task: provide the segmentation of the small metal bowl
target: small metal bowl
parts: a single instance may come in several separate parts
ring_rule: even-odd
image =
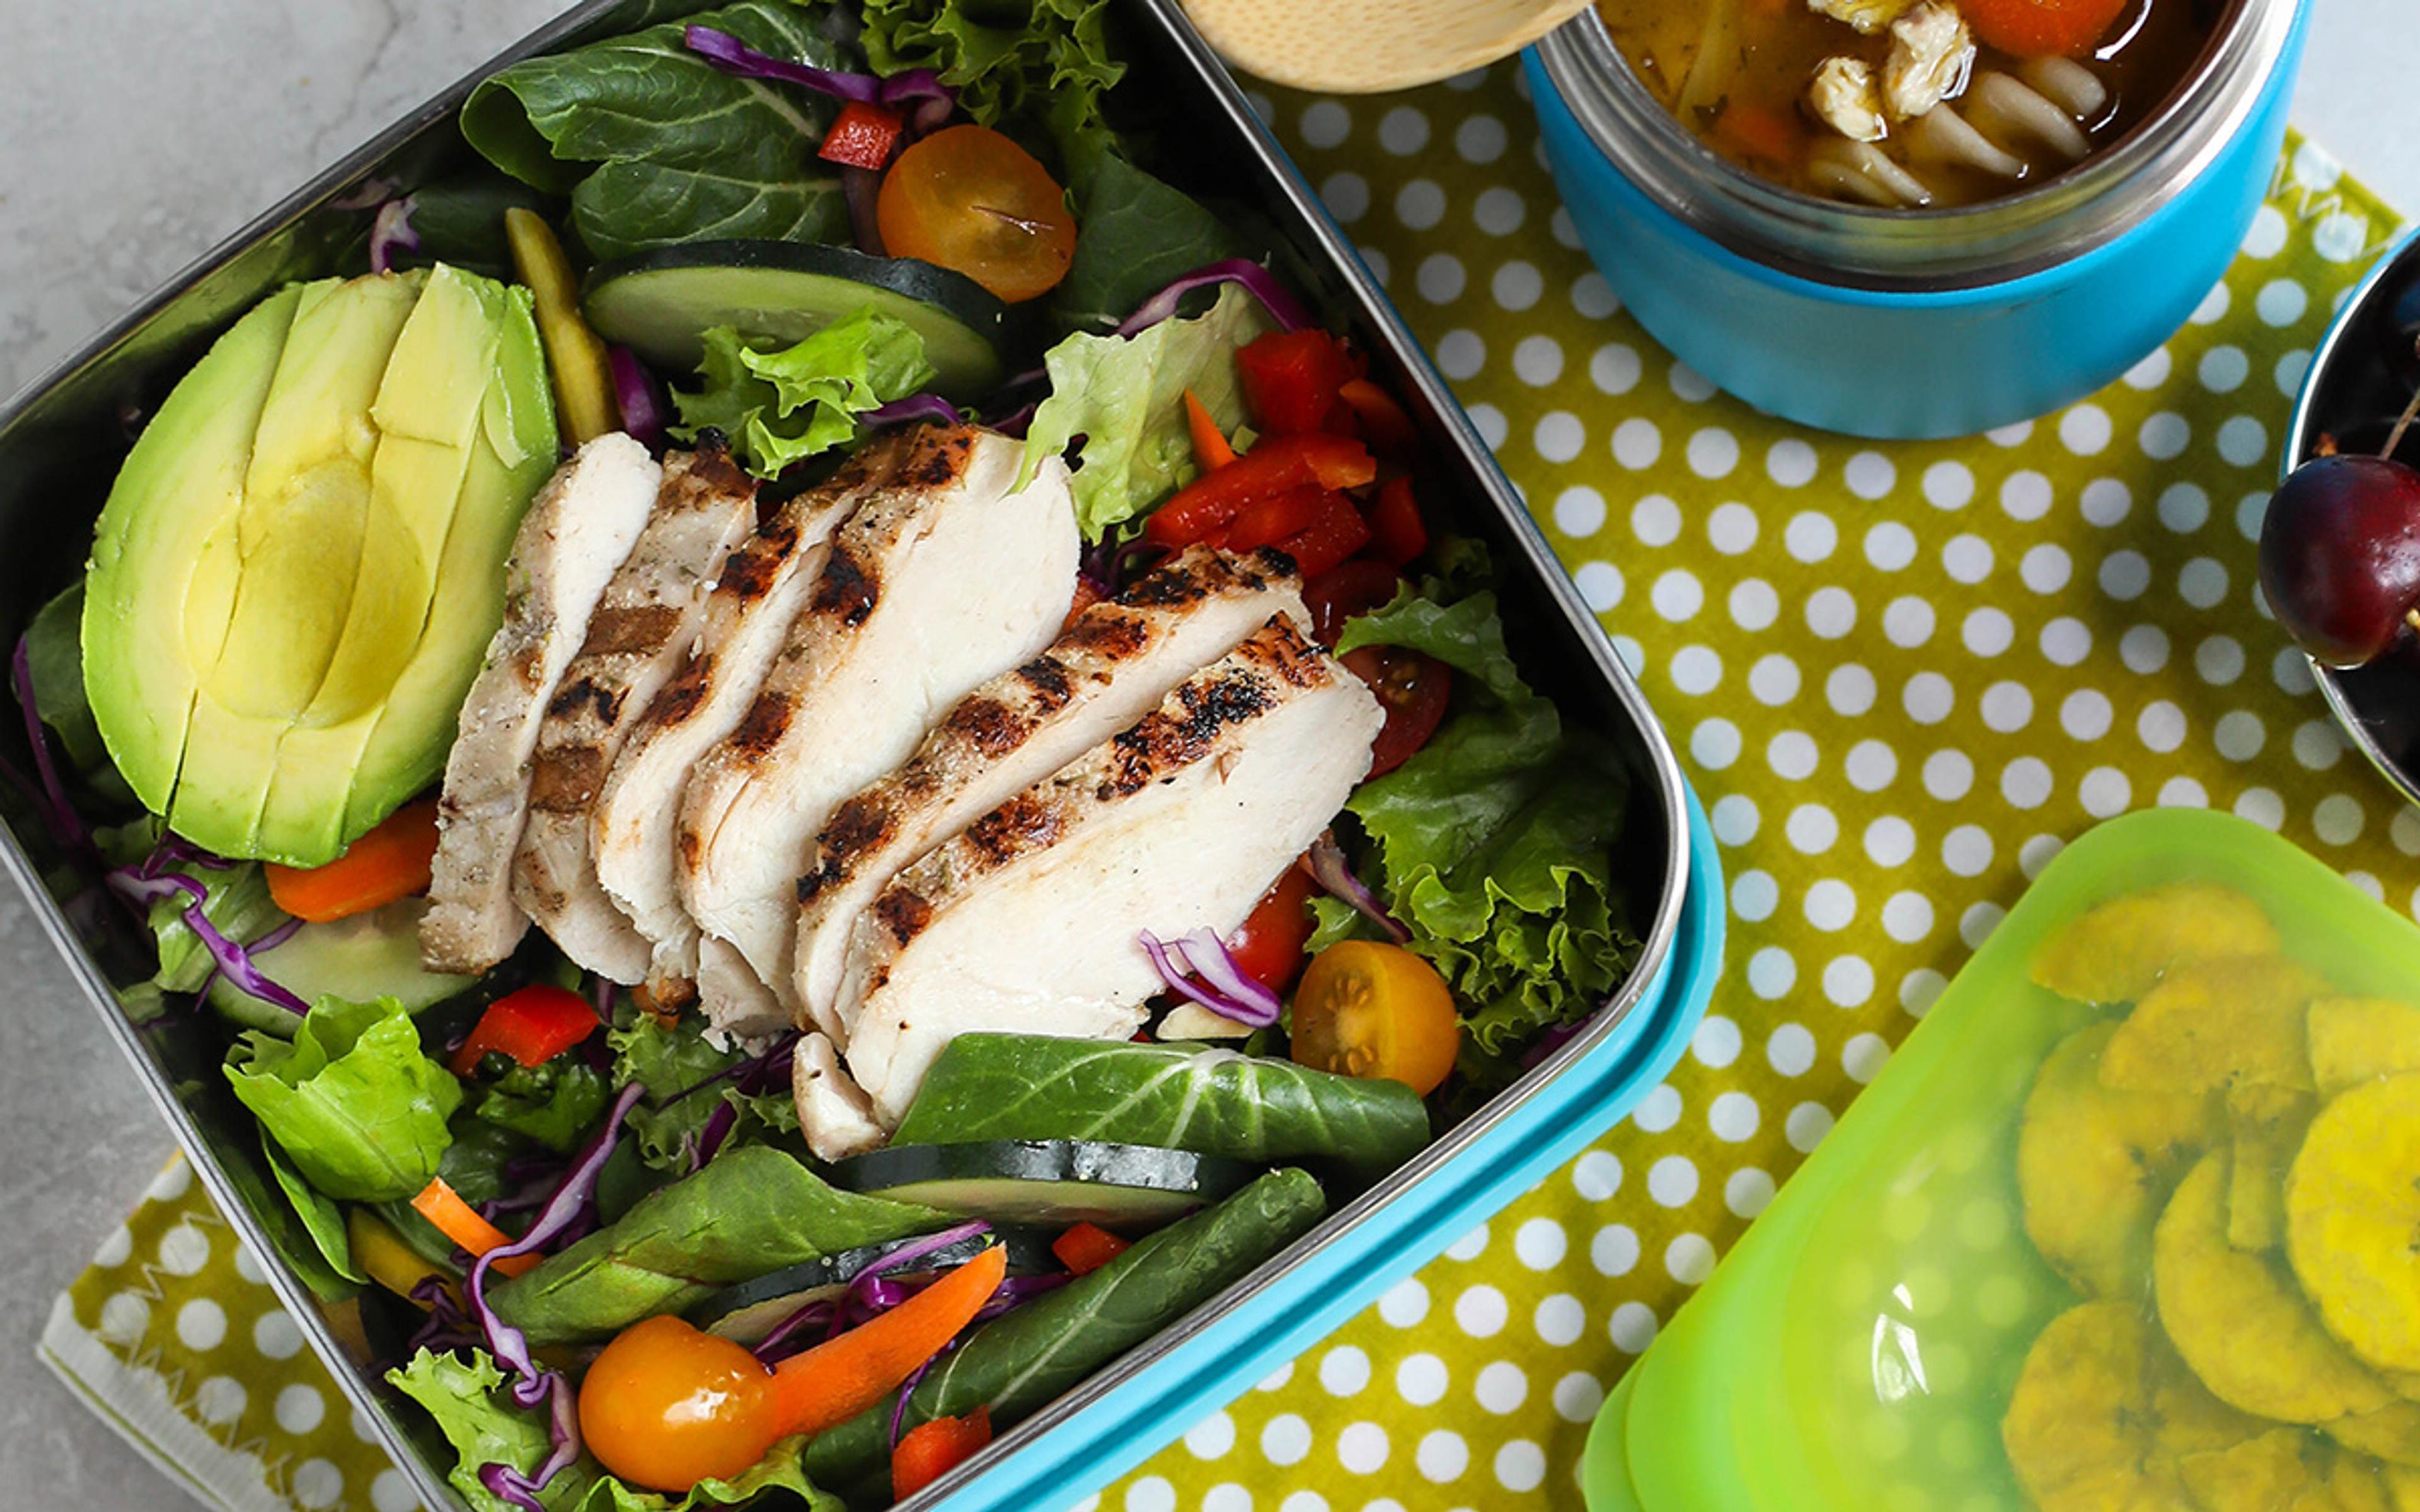
[[[2420,230],[2406,235],[2350,293],[2317,349],[2290,421],[2283,458],[2286,471],[2321,452],[2324,437],[2347,452],[2375,451],[2420,382],[2420,358],[2412,344],[2420,330]],[[2383,657],[2358,668],[2335,669],[2312,660],[2313,679],[2345,735],[2408,800],[2420,804],[2420,640],[2406,634]],[[2397,450],[2398,458],[2420,466],[2420,427],[2415,427]]]

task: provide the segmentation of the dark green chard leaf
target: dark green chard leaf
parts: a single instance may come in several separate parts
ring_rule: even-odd
[[[720,1288],[858,1246],[946,1227],[951,1217],[921,1207],[835,1191],[790,1155],[764,1145],[722,1152],[697,1173],[641,1198],[624,1217],[489,1293],[497,1315],[541,1345],[600,1338],[652,1314],[684,1309]]]
[[[1465,1072],[1495,1083],[1506,1079],[1512,1054],[1538,1032],[1582,1020],[1621,982],[1637,952],[1612,888],[1612,858],[1627,804],[1627,781],[1599,740],[1565,732],[1554,705],[1523,684],[1506,649],[1491,593],[1439,603],[1433,583],[1346,625],[1339,652],[1368,645],[1409,646],[1450,664],[1458,675],[1454,710],[1434,739],[1399,769],[1357,790],[1347,805],[1374,847],[1382,891],[1393,915],[1415,932],[1411,947],[1432,960],[1466,1005]],[[1340,905],[1321,905],[1317,946],[1358,931]]]
[[[571,1153],[598,1120],[612,1098],[603,1078],[592,1066],[570,1057],[560,1057],[538,1067],[514,1066],[482,1088],[471,1110],[473,1117],[562,1155]]]
[[[796,461],[853,442],[861,434],[857,417],[886,403],[916,393],[937,377],[916,331],[899,319],[862,309],[781,350],[760,351],[748,347],[731,326],[706,331],[701,391],[672,393],[682,424],[673,432],[680,440],[692,440],[700,428],[712,427],[726,434],[756,476],[775,479]]]
[[[450,1141],[447,1119],[462,1096],[458,1080],[423,1054],[418,1030],[401,1004],[391,997],[358,1005],[329,996],[314,1006],[290,1044],[254,1030],[240,1037],[224,1070],[235,1092],[313,1186],[336,1198],[370,1202],[408,1197],[427,1186]]]
[[[526,1475],[535,1471],[551,1453],[545,1410],[519,1408],[504,1391],[504,1374],[484,1351],[472,1350],[467,1357],[422,1350],[403,1366],[388,1371],[387,1380],[427,1412],[459,1460],[447,1479],[475,1512],[518,1512],[512,1505],[488,1492],[476,1474],[484,1464],[504,1464]],[[755,1467],[728,1481],[707,1479],[679,1498],[634,1488],[609,1474],[586,1454],[547,1484],[538,1498],[551,1512],[701,1512],[706,1508],[746,1505],[772,1492],[787,1492],[812,1512],[841,1512],[841,1504],[808,1482],[800,1467],[801,1439],[782,1440]]]
[[[1048,457],[1062,455],[1079,436],[1084,439],[1071,486],[1085,538],[1095,542],[1118,532],[1197,475],[1183,394],[1190,389],[1224,429],[1232,431],[1246,419],[1234,350],[1272,328],[1257,301],[1236,285],[1227,284],[1209,311],[1198,317],[1166,319],[1130,337],[1073,334],[1050,348],[1044,359],[1050,390],[1030,423],[1020,484]]]
[[[337,1202],[309,1185],[264,1131],[262,1141],[264,1158],[271,1176],[328,1267],[346,1282],[357,1287],[369,1279],[353,1265],[343,1210]]]
[[[1180,277],[1221,259],[1249,255],[1255,250],[1225,221],[1186,194],[1130,163],[1119,153],[1108,152],[1070,186],[1079,209],[1078,240],[1067,276],[1053,295],[1052,315],[1064,329],[1098,334],[1111,332],[1153,295]]]
[[[28,670],[36,710],[57,737],[70,764],[80,770],[102,764],[107,758],[84,686],[81,643],[84,582],[81,578],[39,610],[25,632]]]
[[[1224,1201],[1144,1238],[1108,1264],[981,1327],[930,1370],[911,1394],[905,1421],[910,1425],[987,1405],[996,1428],[1032,1414],[1121,1354],[1164,1330],[1250,1273],[1317,1224],[1327,1210],[1318,1181],[1299,1169],[1280,1169],[1262,1177]],[[892,1402],[887,1401],[808,1442],[803,1458],[805,1472],[821,1483],[850,1490],[888,1467]]]
[[[812,90],[725,74],[683,46],[684,23],[673,22],[514,65],[479,85],[462,109],[461,128],[471,145],[504,173],[540,190],[571,195],[573,225],[595,256],[608,259],[691,239],[744,239],[829,241],[845,238],[849,225],[837,175],[815,156],[837,102]],[[742,1],[692,18],[766,54],[830,69],[848,69],[854,62],[820,34],[818,9],[772,0]]]
[[[1281,1061],[1249,1058],[1229,1050],[976,1032],[953,1040],[932,1068],[892,1141],[892,1146],[995,1140],[1078,1139],[1155,1146],[1264,1163],[1331,1161],[1373,1180],[1425,1148],[1431,1136],[1425,1106],[1418,1095],[1397,1082],[1339,1077]]]

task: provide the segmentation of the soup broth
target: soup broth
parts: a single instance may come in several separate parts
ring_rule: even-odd
[[[1599,0],[1599,13],[1638,78],[1702,143],[1734,163],[1792,190],[1895,209],[1967,205],[2030,188],[2116,142],[2165,100],[2195,65],[2226,8],[2227,0]]]

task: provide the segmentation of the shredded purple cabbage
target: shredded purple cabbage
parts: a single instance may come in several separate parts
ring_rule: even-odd
[[[752,1351],[760,1363],[770,1365],[797,1351],[787,1347],[795,1337],[810,1330],[829,1325],[837,1307],[835,1301],[825,1299],[806,1304],[781,1321]]]
[[[878,224],[878,202],[881,175],[875,171],[845,164],[840,170],[845,203],[849,216],[853,240],[858,251],[873,257],[885,257],[889,255]]]
[[[624,430],[635,440],[653,450],[663,439],[667,412],[659,385],[633,351],[619,345],[608,347],[608,360]]]
[[[726,1098],[718,1103],[691,1144],[689,1167],[691,1173],[703,1168],[719,1151],[736,1127],[738,1110],[737,1105]]]
[[[404,1347],[407,1356],[425,1349],[437,1353],[477,1345],[479,1336],[442,1277],[431,1274],[415,1285],[408,1296],[427,1310],[429,1316]]]
[[[411,196],[389,200],[380,206],[373,223],[368,244],[369,262],[372,272],[382,274],[392,271],[395,253],[399,250],[418,250],[421,244],[420,235],[411,224],[411,218],[416,207],[416,199]]]
[[[1324,832],[1308,853],[1311,876],[1329,895],[1352,906],[1357,912],[1381,929],[1397,945],[1407,943],[1412,937],[1410,929],[1392,917],[1373,892],[1353,872],[1331,832]]]
[[[1525,1072],[1539,1065],[1563,1044],[1580,1033],[1589,1022],[1585,1019],[1576,1024],[1554,1026],[1545,1030],[1535,1043],[1519,1057],[1518,1066]]]
[[[1231,258],[1213,263],[1178,278],[1144,302],[1114,332],[1119,337],[1130,337],[1175,315],[1182,297],[1197,289],[1230,283],[1238,284],[1253,296],[1282,332],[1299,331],[1314,323],[1310,313],[1267,269],[1246,258]]]
[[[308,1012],[309,1005],[257,969],[245,948],[225,936],[207,916],[204,907],[209,888],[197,879],[182,873],[156,870],[161,857],[157,854],[139,867],[114,869],[103,878],[113,892],[146,910],[158,900],[181,896],[188,900],[180,917],[201,940],[216,972],[247,995],[301,1015]]]
[[[889,402],[858,415],[859,422],[872,429],[893,425],[928,421],[954,424],[961,419],[959,409],[936,393],[925,392]]]
[[[989,422],[991,428],[1006,436],[1016,439],[1024,439],[1038,407],[1037,403],[1030,401]]]
[[[913,102],[915,108],[906,116],[907,132],[911,137],[925,135],[942,127],[956,108],[955,93],[930,69],[914,69],[883,80],[880,88],[880,104],[897,110]]]
[[[1276,994],[1240,971],[1216,934],[1207,929],[1197,929],[1173,941],[1164,942],[1147,930],[1138,933],[1138,940],[1169,987],[1213,1012],[1256,1028],[1276,1025],[1284,1006]]]
[[[366,179],[349,192],[327,202],[327,208],[341,210],[356,210],[372,208],[392,198],[397,184],[393,180],[380,175]]]
[[[889,1442],[891,1449],[895,1452],[903,1430],[905,1415],[913,1391],[935,1364],[955,1348],[956,1340],[953,1339],[933,1355],[915,1367],[898,1388],[889,1427]]]
[[[737,38],[714,28],[693,23],[685,27],[684,45],[719,69],[741,77],[765,79],[796,84],[845,100],[880,104],[883,82],[873,74],[830,70],[780,59],[749,47]]]
[[[21,636],[14,649],[10,670],[10,684],[21,707],[40,791],[33,795],[55,843],[97,862],[100,856],[89,833],[70,801],[49,748],[48,733],[34,699],[28,638]]]
[[[497,1261],[540,1252],[583,1224],[593,1225],[596,1187],[627,1118],[644,1089],[639,1083],[625,1086],[600,1129],[580,1153],[547,1205],[520,1238],[480,1256],[472,1266],[465,1288],[468,1314],[477,1325],[490,1355],[515,1377],[508,1389],[515,1403],[524,1409],[549,1405],[551,1453],[533,1475],[524,1475],[511,1466],[492,1463],[479,1467],[478,1477],[490,1493],[518,1505],[544,1511],[535,1495],[557,1474],[576,1461],[582,1450],[573,1389],[566,1375],[538,1367],[525,1334],[498,1319],[485,1298],[486,1280]]]

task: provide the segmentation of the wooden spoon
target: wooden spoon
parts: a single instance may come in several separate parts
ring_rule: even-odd
[[[1232,67],[1290,87],[1330,93],[1375,93],[1432,83],[1509,56],[1587,8],[1592,0],[1184,0],[1186,11],[1205,39]]]

